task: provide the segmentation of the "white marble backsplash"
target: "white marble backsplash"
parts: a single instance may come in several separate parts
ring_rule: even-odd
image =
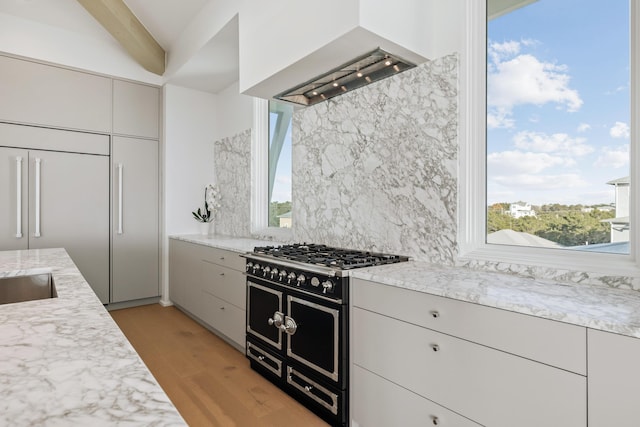
[[[457,56],[451,55],[308,108],[295,112],[293,124],[293,230],[295,240],[352,248],[406,254],[417,259],[450,265],[455,257],[457,222]]]
[[[289,242],[309,242],[407,255],[416,260],[477,270],[501,272],[523,277],[592,286],[602,286],[640,291],[640,278],[608,275],[581,271],[505,263],[458,259],[457,236],[458,112],[457,85],[458,57],[450,55],[319,104],[298,110],[293,116],[293,239],[276,239]],[[252,235],[250,222],[251,130],[215,142],[215,160],[217,180],[223,191],[223,208],[217,219],[216,232],[228,236],[261,238],[269,240],[274,237]]]
[[[250,221],[251,183],[251,130],[249,129],[236,135],[216,141],[214,147],[215,179],[220,188],[222,195],[220,211],[216,214],[215,223],[215,232],[225,235],[243,237],[249,236],[251,227]]]

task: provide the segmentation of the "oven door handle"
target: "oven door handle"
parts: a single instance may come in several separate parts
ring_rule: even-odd
[[[277,328],[281,328],[284,320],[285,322],[285,317],[283,313],[278,311],[276,311],[273,316],[273,317],[268,319],[268,324],[276,327]]]
[[[297,329],[297,324],[294,319],[288,316],[285,316],[284,320],[284,324],[281,324],[279,327],[282,331],[289,335],[293,335],[296,333]]]

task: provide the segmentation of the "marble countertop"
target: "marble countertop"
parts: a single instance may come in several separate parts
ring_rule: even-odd
[[[640,338],[640,292],[609,287],[554,282],[549,280],[533,279],[502,273],[488,272],[461,267],[452,267],[415,261],[351,270],[351,277],[374,281],[388,285],[478,304],[605,331]],[[254,246],[279,245],[278,242],[222,236],[179,235],[172,238],[239,252],[250,252]]]
[[[614,333],[640,338],[640,292],[615,288],[561,283],[545,280],[530,279],[502,273],[486,272],[459,267],[449,267],[420,262],[410,261],[408,262],[355,270],[351,273],[351,277],[363,279],[430,294],[483,305]]]
[[[207,236],[195,234],[190,234],[188,235],[171,235],[170,238],[217,248],[241,253],[250,252],[257,246],[275,246],[283,244],[276,241],[234,237],[221,235]]]
[[[186,424],[157,382],[82,276],[64,249],[39,249],[41,250],[0,251],[0,278],[51,270],[57,292],[56,298],[0,305],[0,425],[23,426],[90,426],[115,425],[138,426],[182,426]]]

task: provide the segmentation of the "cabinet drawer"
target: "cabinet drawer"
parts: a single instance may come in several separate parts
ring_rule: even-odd
[[[424,293],[380,284],[363,280],[356,279],[352,281],[353,305],[421,326],[501,350],[584,375],[586,375],[586,328],[476,304],[431,295]]]
[[[586,377],[483,346],[365,310],[353,308],[352,353],[354,363],[481,424],[493,427],[535,427],[551,424],[566,427],[586,425]]]
[[[245,272],[245,259],[241,257],[239,253],[211,247],[206,247],[203,256],[204,256],[204,260],[209,262],[230,268],[241,272]]]
[[[245,311],[206,292],[202,292],[201,316],[203,321],[213,328],[218,331],[237,344],[240,348],[245,348],[246,315]]]
[[[589,391],[589,427],[596,427],[614,426],[619,427],[635,427],[640,426],[640,408],[637,403],[640,392],[640,371],[637,364],[640,359],[640,339],[596,330],[588,330],[589,362],[588,383]]]
[[[205,261],[201,261],[202,267],[202,289],[207,292],[236,306],[242,309],[246,309],[246,285],[245,276],[241,273],[235,270]]]
[[[412,392],[358,366],[353,367],[353,380],[351,390],[351,407],[353,424],[363,427],[374,427],[401,426],[406,427],[436,425],[446,427],[476,427],[480,425]]]

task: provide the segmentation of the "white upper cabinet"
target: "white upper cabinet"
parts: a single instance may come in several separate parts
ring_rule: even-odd
[[[136,136],[155,139],[159,139],[159,122],[160,90],[156,87],[122,81],[118,80],[113,80],[113,100],[114,104],[113,123],[113,134]]]
[[[103,133],[110,133],[111,129],[112,110],[111,79],[94,75],[8,57],[0,56],[0,120],[17,123],[34,124],[67,129],[84,130]]]
[[[449,25],[464,18],[462,0],[400,0],[391,2],[379,0],[329,0],[322,2],[320,7],[310,9],[306,3],[295,0],[280,0],[273,2],[250,2],[240,13],[239,43],[240,83],[240,93],[267,99],[286,90],[310,80],[345,63],[379,48],[414,63],[420,63],[457,50],[459,34],[458,25]]]

